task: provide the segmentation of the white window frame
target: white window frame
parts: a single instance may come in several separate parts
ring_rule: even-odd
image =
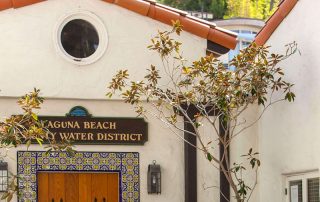
[[[285,200],[286,202],[290,202],[290,186],[289,186],[291,181],[295,181],[302,180],[302,198],[303,202],[307,202],[308,200],[308,191],[307,180],[310,179],[315,178],[319,178],[319,171],[311,171],[309,172],[301,172],[290,174],[286,174],[285,177],[285,187],[286,191]]]
[[[100,18],[93,13],[89,11],[81,10],[82,11],[77,10],[79,11],[72,12],[67,14],[60,19],[54,30],[54,42],[57,52],[67,61],[77,65],[88,65],[93,63],[100,59],[106,51],[108,43],[108,37],[106,28],[104,24]],[[77,58],[72,56],[65,51],[62,45],[61,40],[61,33],[65,25],[69,22],[76,19],[81,19],[86,21],[93,25],[96,30],[98,34],[99,40],[99,44],[97,49],[93,54],[86,58]]]

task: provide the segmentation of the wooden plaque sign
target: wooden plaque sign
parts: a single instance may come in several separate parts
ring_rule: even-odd
[[[83,144],[87,145],[94,144],[102,144],[109,145],[107,144],[128,145],[143,145],[148,139],[148,127],[143,118],[115,118],[93,117],[89,114],[85,108],[78,106],[71,109],[67,115],[63,117],[43,116],[39,116],[39,120],[45,121],[45,124],[52,133],[57,141],[68,140],[75,144]]]

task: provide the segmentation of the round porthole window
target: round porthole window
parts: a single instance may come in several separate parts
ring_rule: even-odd
[[[64,17],[60,22],[55,32],[55,41],[57,45],[59,51],[65,59],[75,64],[82,65],[86,65],[95,62],[100,58],[101,58],[106,49],[107,45],[107,35],[106,30],[104,25],[99,18],[95,15],[89,12],[84,11],[70,14]]]

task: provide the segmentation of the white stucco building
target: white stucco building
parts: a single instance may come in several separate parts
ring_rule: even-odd
[[[38,114],[58,126],[63,119],[83,124],[83,128],[74,125],[63,132],[68,135],[75,130],[82,142],[75,145],[78,152],[76,157],[69,157],[64,153],[54,153],[47,157],[42,147],[33,144],[29,152],[25,146],[10,150],[8,157],[4,159],[8,164],[8,170],[23,177],[19,182],[21,195],[13,201],[36,201],[65,202],[82,201],[143,202],[201,202],[224,201],[220,196],[219,189],[205,189],[205,187],[220,186],[219,171],[214,171],[200,152],[196,152],[177,137],[158,120],[151,118],[147,120],[137,119],[133,108],[117,98],[107,100],[105,96],[106,86],[118,69],[128,69],[134,80],[139,80],[151,63],[161,67],[161,61],[156,54],[147,50],[151,38],[160,30],[170,30],[171,20],[180,20],[185,30],[179,39],[183,44],[183,55],[191,62],[208,53],[218,56],[225,54],[231,49],[235,49],[237,44],[237,35],[212,23],[195,18],[184,12],[145,0],[0,0],[0,111],[2,117],[22,113],[15,101],[22,95],[36,87],[40,89],[45,102]],[[294,91],[297,97],[293,104],[279,104],[272,107],[259,122],[231,145],[231,162],[236,161],[252,147],[259,152],[262,164],[258,178],[258,185],[251,201],[256,202],[319,202],[319,173],[320,157],[318,157],[320,137],[317,121],[319,117],[317,67],[319,58],[315,46],[319,40],[320,27],[315,22],[320,16],[314,9],[320,7],[318,0],[284,0],[257,36],[256,43],[270,45],[272,52],[284,53],[285,49],[284,45],[293,41],[298,43],[301,55],[296,54],[281,64],[287,70],[286,78],[295,84]],[[161,167],[161,194],[148,194],[148,166],[155,160]],[[257,118],[259,110],[258,106],[253,106],[246,116],[248,120]],[[203,127],[203,131],[206,135],[210,129]],[[0,183],[0,189],[5,188],[6,184]],[[95,144],[85,142],[89,140],[95,140]],[[253,176],[248,176],[249,183]]]
[[[0,0],[0,7],[0,67],[0,109],[2,118],[21,113],[16,103],[18,98],[35,87],[41,89],[41,94],[46,100],[39,112],[39,116],[59,117],[63,119],[82,120],[81,116],[91,119],[105,117],[113,119],[102,123],[103,129],[114,129],[121,123],[127,124],[126,120],[137,117],[133,109],[118,99],[106,100],[106,86],[116,72],[121,68],[129,69],[134,80],[138,80],[150,64],[161,66],[161,62],[157,55],[147,50],[151,38],[160,30],[170,30],[171,20],[180,20],[185,30],[179,39],[183,44],[183,55],[191,61],[205,55],[207,51],[220,56],[236,46],[236,35],[213,24],[190,16],[183,12],[145,0]],[[206,169],[206,160],[202,157],[189,162],[190,165],[198,165],[198,174],[187,169],[185,163],[184,142],[171,134],[169,130],[156,119],[147,119],[147,135],[143,145],[109,144],[100,142],[96,145],[76,145],[77,157],[71,158],[62,153],[55,153],[50,156],[46,156],[42,147],[33,145],[28,152],[24,146],[9,151],[9,157],[4,159],[8,164],[8,171],[23,177],[19,182],[20,194],[14,201],[67,201],[150,202],[212,201],[212,198],[219,198],[219,190],[204,190],[201,185],[215,183],[219,183],[218,173]],[[161,167],[162,186],[161,194],[148,194],[147,183],[148,166],[155,160]],[[128,139],[135,141],[143,136],[140,133]],[[66,112],[74,118],[66,117]],[[98,129],[95,121],[93,128]],[[82,140],[93,138],[88,136]],[[199,194],[188,193],[195,191]],[[7,186],[1,184],[2,189]]]
[[[310,202],[319,201],[319,168],[320,164],[319,149],[319,108],[318,104],[319,100],[319,79],[316,78],[319,73],[318,67],[320,63],[318,53],[316,48],[319,41],[320,28],[317,22],[320,16],[316,9],[320,7],[320,2],[316,0],[284,0],[274,15],[267,21],[265,26],[256,38],[256,42],[261,45],[263,44],[271,46],[270,51],[278,53],[285,54],[285,45],[296,41],[301,54],[295,54],[280,65],[285,68],[286,74],[286,79],[295,84],[293,89],[297,96],[295,102],[291,104],[282,103],[271,108],[265,115],[259,124],[259,148],[261,155],[261,159],[263,163],[260,172],[260,202],[279,201],[294,202],[306,201]]]

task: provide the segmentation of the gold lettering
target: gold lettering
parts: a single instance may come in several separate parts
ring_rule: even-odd
[[[73,123],[69,121],[67,123],[67,127],[69,128],[73,128]]]
[[[120,141],[126,141],[126,134],[120,134]]]
[[[69,138],[69,137],[68,133],[59,133],[61,139],[64,140],[68,140]]]
[[[74,122],[74,128],[76,128],[80,129],[80,126],[78,122]]]
[[[79,140],[79,133],[73,133],[76,140]]]
[[[69,138],[70,139],[76,140],[75,139],[75,137],[73,133],[70,133]]]
[[[103,129],[109,129],[109,122],[103,122],[102,125]]]
[[[93,134],[92,133],[88,133],[88,140],[93,140]]]
[[[83,125],[85,129],[90,129],[90,123],[88,122],[84,122]]]
[[[55,120],[53,124],[54,128],[60,128],[60,122],[56,121]]]
[[[54,127],[51,121],[48,121],[48,126],[46,127],[50,128],[54,128]]]
[[[60,122],[60,127],[62,128],[66,128],[67,127],[67,123],[65,122]]]
[[[130,134],[130,140],[132,141],[136,141],[136,139],[135,136],[134,138],[135,134]]]
[[[133,141],[141,141],[142,134],[130,134],[130,140]]]
[[[58,121],[48,121],[48,128],[64,128],[62,129],[69,128],[76,128],[80,129],[80,127],[78,122],[71,121],[67,121],[63,122],[62,120],[62,122]]]
[[[87,136],[86,133],[81,133],[81,140],[87,140]]]
[[[107,138],[108,136],[107,140],[113,140],[114,138],[114,137],[110,132],[108,135],[107,133]]]
[[[136,134],[138,137],[138,141],[140,141],[142,136],[142,134]]]
[[[116,122],[110,122],[109,125],[109,129],[116,129]]]
[[[97,136],[97,140],[103,140],[103,136],[105,136],[101,133],[98,133]]]
[[[103,129],[103,125],[99,122],[97,122],[96,130],[97,129]]]
[[[96,123],[94,122],[90,122],[91,129],[96,129]]]

